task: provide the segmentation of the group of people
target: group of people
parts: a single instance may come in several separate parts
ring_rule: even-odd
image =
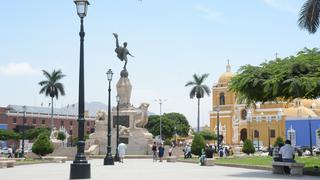
[[[153,162],[156,162],[159,157],[159,162],[162,162],[163,160],[163,158],[165,150],[163,144],[164,143],[159,143],[158,146],[156,142],[154,142],[154,144],[152,146],[153,158]],[[172,149],[171,148],[171,153],[169,151],[169,156],[172,153]]]
[[[202,165],[204,165],[204,160],[207,158],[213,158],[214,151],[213,147],[208,145],[207,143],[205,147],[205,148],[201,150],[201,155],[199,159],[200,163],[200,165],[204,166]]]

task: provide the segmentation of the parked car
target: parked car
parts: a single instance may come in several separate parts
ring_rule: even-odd
[[[8,148],[6,147],[2,148],[0,148],[0,154],[8,154]]]

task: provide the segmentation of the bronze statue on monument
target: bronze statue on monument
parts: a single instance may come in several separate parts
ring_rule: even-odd
[[[121,71],[121,77],[122,75],[125,71],[127,75],[128,73],[126,68],[128,60],[127,55],[130,55],[131,57],[135,57],[131,54],[130,54],[129,50],[127,48],[128,43],[126,42],[123,43],[123,47],[119,46],[118,34],[114,33],[113,34],[116,40],[116,47],[115,51],[117,54],[117,56],[121,61],[125,61],[124,68],[123,66],[123,71]]]

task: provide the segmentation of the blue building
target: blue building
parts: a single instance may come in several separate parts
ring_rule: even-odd
[[[287,118],[285,122],[286,130],[286,139],[292,140],[291,141],[293,146],[305,146],[309,147],[310,145],[310,127],[311,129],[311,134],[312,146],[319,146],[320,148],[320,136],[318,135],[318,131],[320,131],[320,118],[318,117],[311,117],[309,118]]]

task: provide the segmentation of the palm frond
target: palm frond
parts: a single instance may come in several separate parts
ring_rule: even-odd
[[[320,4],[320,0],[307,0],[302,7],[300,11],[298,22],[299,25],[301,29],[307,29],[309,33],[315,33],[317,30],[319,26],[319,22]]]

